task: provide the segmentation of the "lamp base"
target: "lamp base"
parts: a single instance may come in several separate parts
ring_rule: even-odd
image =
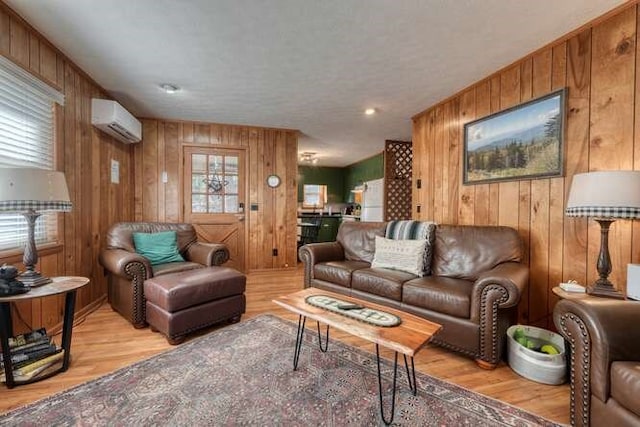
[[[614,288],[610,282],[606,283],[602,283],[599,281],[595,281],[597,282],[587,288],[586,293],[592,296],[608,298],[619,299],[626,299],[624,294]]]
[[[28,270],[17,276],[15,279],[31,287],[35,287],[50,283],[53,281],[50,278],[43,276],[39,273],[32,270]]]

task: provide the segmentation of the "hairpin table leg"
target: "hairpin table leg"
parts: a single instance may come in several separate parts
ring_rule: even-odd
[[[382,389],[382,382],[380,364],[379,347],[376,343],[376,356],[378,372],[379,397],[380,405],[380,411],[383,422],[387,425],[390,425],[393,421],[395,409],[396,384],[397,374],[397,362],[398,354],[399,353],[395,352],[394,366],[393,383],[393,387],[391,403],[390,416],[389,421],[385,418],[383,402]]]
[[[407,379],[409,384],[410,390],[411,390],[413,395],[416,396],[417,394],[417,386],[415,373],[414,358],[410,356],[411,362],[411,368],[410,370],[407,361],[407,356],[403,354],[405,366],[407,374]]]
[[[323,348],[320,330],[320,325],[318,321],[317,323],[318,338],[319,346],[319,347],[322,353],[326,352],[328,348],[329,336],[329,325],[326,326],[326,333],[325,344]]]
[[[297,370],[298,363],[301,349],[303,341],[304,329],[306,320],[306,316],[299,315],[297,335],[296,336],[296,341],[294,353],[294,360],[293,364],[294,368],[294,371]]]

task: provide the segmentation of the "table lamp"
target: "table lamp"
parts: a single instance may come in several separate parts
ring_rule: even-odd
[[[63,172],[32,168],[0,168],[0,212],[22,213],[26,219],[28,227],[28,234],[23,256],[23,263],[26,270],[16,278],[29,286],[38,286],[52,281],[34,270],[38,260],[34,231],[35,223],[38,217],[44,212],[69,212],[72,206]]]
[[[593,285],[587,287],[587,293],[596,296],[624,299],[624,295],[613,286],[608,277],[612,269],[608,246],[608,234],[610,226],[616,219],[635,219],[640,218],[640,171],[599,171],[577,174],[573,177],[566,208],[566,215],[572,217],[591,217],[601,225],[601,239],[600,250],[597,262],[597,269],[599,277]]]

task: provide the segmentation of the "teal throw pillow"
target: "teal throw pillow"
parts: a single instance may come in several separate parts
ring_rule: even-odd
[[[177,236],[175,231],[165,231],[167,232],[145,233],[133,232],[133,238],[136,252],[148,259],[152,265],[155,265],[172,262],[181,262],[185,261],[178,251],[177,242]]]

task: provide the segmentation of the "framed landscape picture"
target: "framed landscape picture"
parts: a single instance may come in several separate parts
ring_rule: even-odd
[[[559,176],[563,176],[564,154],[565,88],[464,125],[464,155],[463,184],[471,184],[510,180],[528,179]]]

